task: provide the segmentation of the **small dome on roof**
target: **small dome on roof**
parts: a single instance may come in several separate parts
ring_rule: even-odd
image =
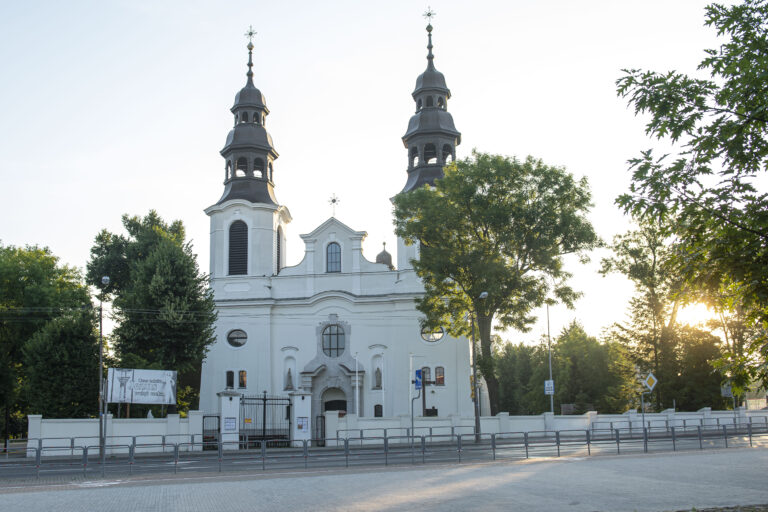
[[[383,243],[384,248],[376,257],[376,263],[386,264],[390,270],[394,270],[394,266],[392,264],[392,258],[391,254],[386,251],[386,242]]]
[[[449,90],[447,87],[444,75],[435,69],[434,65],[430,61],[430,64],[424,72],[417,77],[416,84],[413,95],[424,89],[437,89],[445,92],[449,94]]]

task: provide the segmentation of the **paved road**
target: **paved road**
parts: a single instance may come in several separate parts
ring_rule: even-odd
[[[459,464],[407,467],[272,473],[254,475],[231,473],[220,475],[187,475],[95,480],[26,481],[19,479],[0,483],[0,511],[39,510],[94,511],[306,511],[340,510],[351,511],[394,511],[422,509],[447,511],[488,510],[595,512],[600,511],[665,511],[718,506],[768,503],[768,449],[738,449],[593,457],[575,457],[481,464]]]

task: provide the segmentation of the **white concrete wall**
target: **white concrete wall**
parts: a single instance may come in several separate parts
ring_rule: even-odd
[[[180,444],[180,451],[201,450],[201,446],[189,446],[193,441],[198,444],[202,442],[202,411],[190,411],[188,418],[182,418],[177,414],[169,414],[167,418],[145,418],[115,419],[111,414],[107,415],[107,454],[127,454],[129,445],[136,443],[136,453],[150,453],[166,451],[173,451],[173,444]],[[99,418],[85,419],[45,419],[40,415],[29,415],[28,448],[42,447],[44,456],[81,455],[84,447],[88,447],[89,453],[99,449]],[[34,450],[29,450],[27,456],[34,456]]]

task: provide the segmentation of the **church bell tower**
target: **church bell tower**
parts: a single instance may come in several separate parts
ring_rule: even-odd
[[[407,180],[401,194],[426,185],[430,185],[443,176],[443,168],[455,159],[456,146],[461,143],[461,134],[456,130],[453,119],[447,108],[448,101],[451,97],[444,75],[435,68],[432,39],[432,26],[430,22],[426,28],[428,35],[427,69],[416,79],[416,86],[412,94],[415,105],[415,113],[411,116],[406,133],[402,138],[408,157]],[[413,268],[409,261],[418,257],[417,245],[406,246],[402,239],[398,239],[398,247],[397,256],[399,269]],[[429,11],[429,18],[434,14]]]
[[[253,83],[253,31],[249,30],[247,82],[244,87],[236,94],[234,104],[230,110],[234,119],[234,126],[228,133],[224,147],[220,152],[225,161],[224,191],[217,203],[205,210],[211,219],[211,276],[214,280],[219,278],[258,277],[276,275],[285,264],[285,226],[291,219],[289,211],[277,202],[274,191],[275,182],[274,163],[279,156],[266,129],[266,119],[269,113],[263,94]]]

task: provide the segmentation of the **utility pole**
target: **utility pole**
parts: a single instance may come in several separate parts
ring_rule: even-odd
[[[109,276],[103,276],[101,280],[102,286],[102,290],[99,296],[100,303],[99,310],[99,397],[98,401],[99,411],[99,436],[100,456],[103,470],[104,466],[105,456],[106,430],[106,419],[105,415],[106,407],[106,402],[104,394],[103,357],[104,344],[103,341],[103,301],[104,289],[109,285],[110,281]]]

